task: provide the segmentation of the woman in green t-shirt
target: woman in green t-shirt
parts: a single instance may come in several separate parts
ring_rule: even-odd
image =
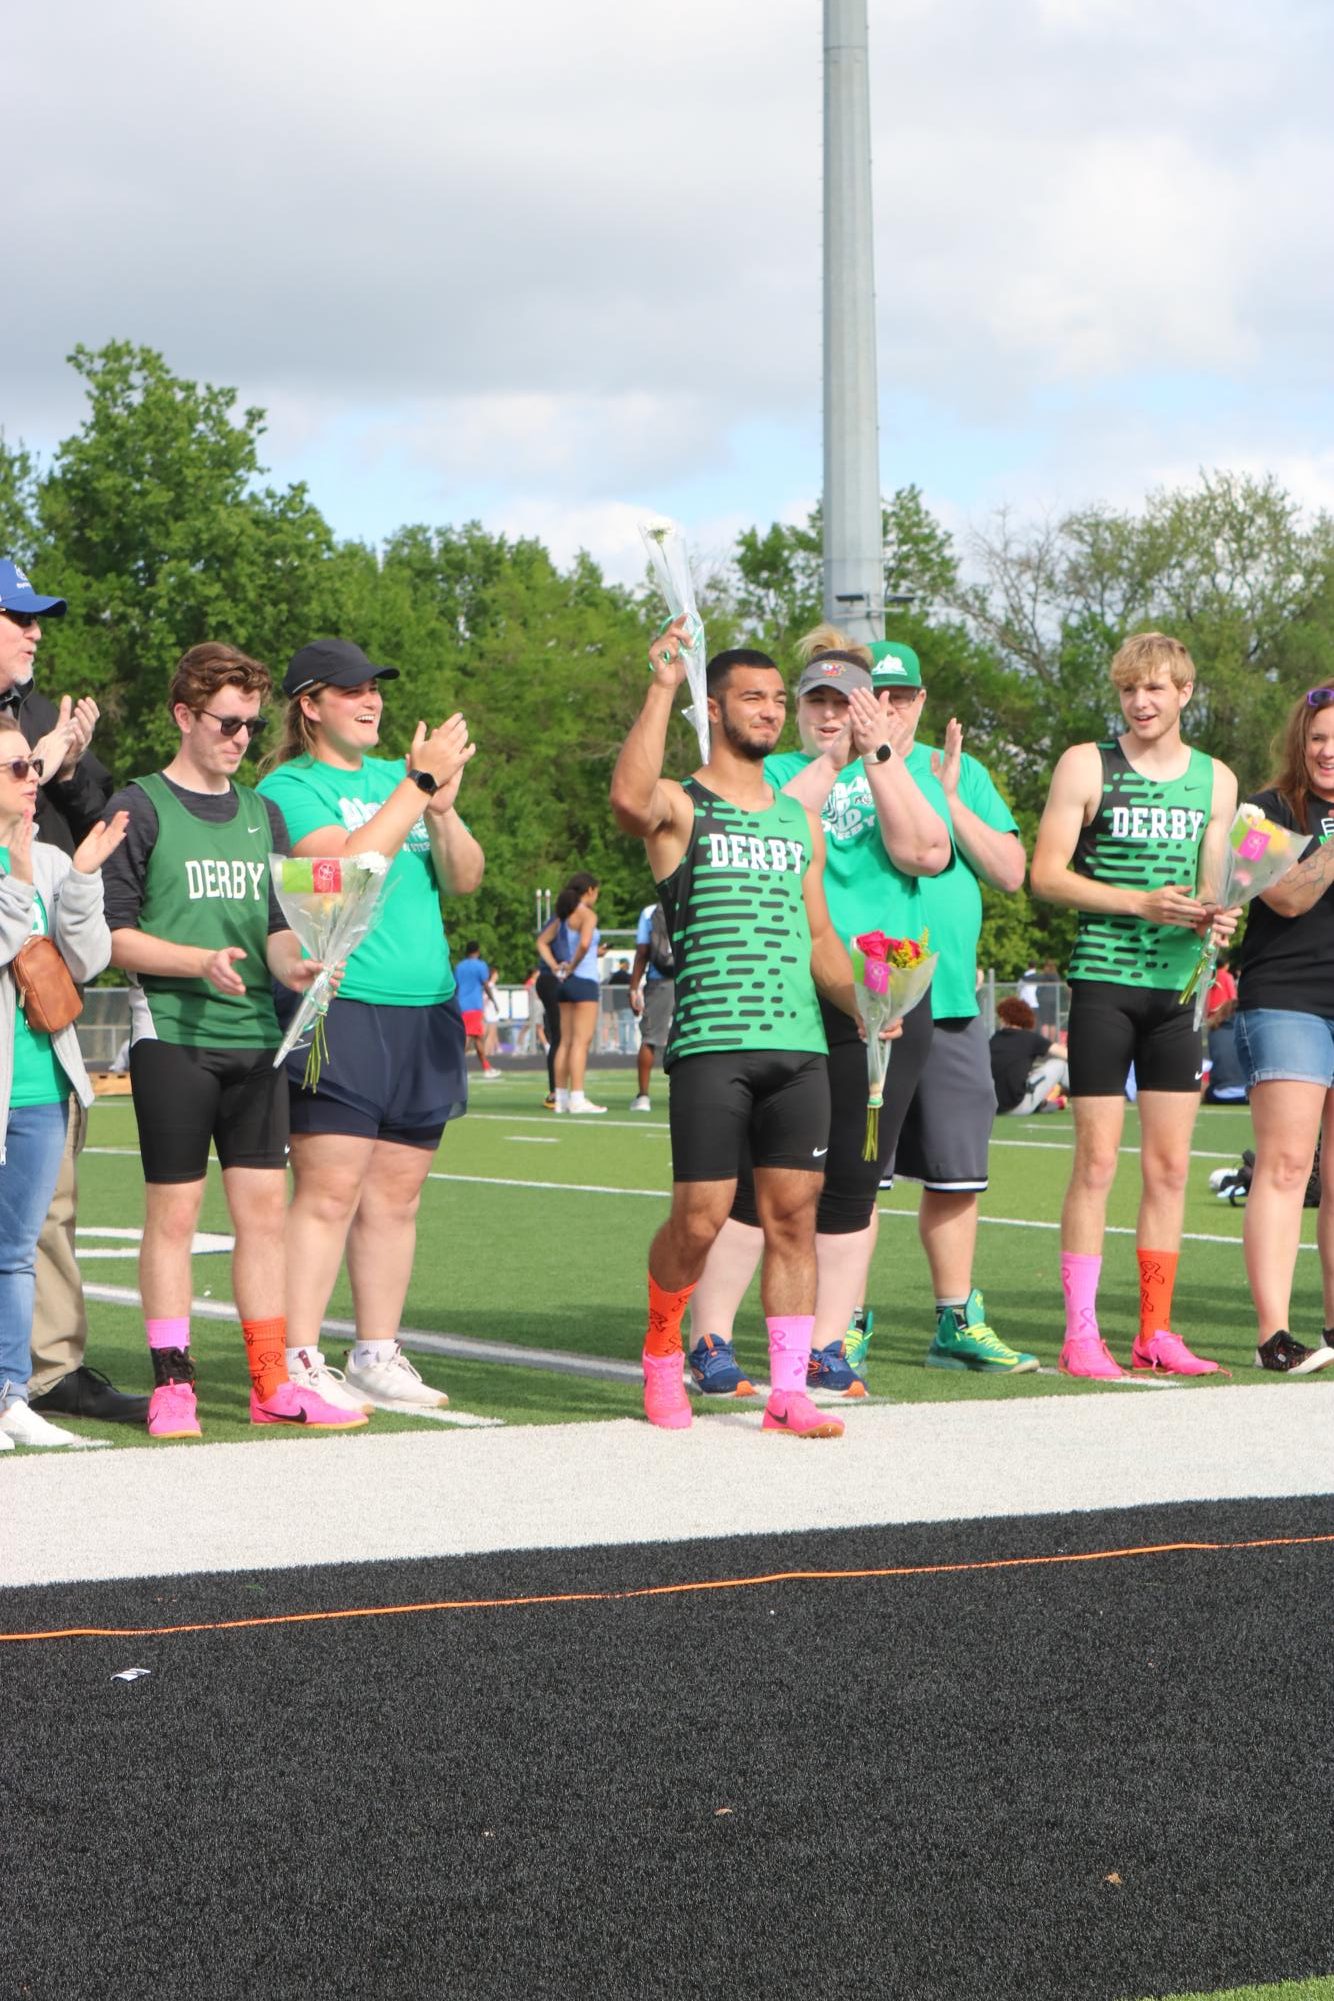
[[[19,1000],[13,960],[34,935],[50,937],[77,983],[96,977],[109,963],[111,942],[103,911],[101,866],[123,839],[129,817],[121,812],[91,829],[71,861],[60,849],[34,839],[34,818],[42,767],[19,730],[0,729],[0,1033],[0,1450],[14,1445],[56,1447],[85,1443],[27,1407],[37,1239],[54,1193],[64,1148],[71,1089],[86,1106],[93,1098],[73,1023],[53,1033],[31,1027]]]
[[[398,678],[398,669],[372,664],[360,647],[343,640],[320,640],[296,653],[282,684],[288,698],[284,734],[257,789],[280,806],[297,856],[340,856],[375,852],[391,858],[377,928],[350,956],[327,1018],[328,1055],[315,1090],[304,1087],[305,1050],[294,1053],[289,1065],[295,1195],[289,1212],[287,1330],[290,1379],[343,1406],[440,1407],[448,1397],[425,1382],[398,1346],[397,1336],[414,1258],[419,1195],[447,1121],[466,1110],[466,1042],[440,909],[441,894],[470,894],[481,885],[483,852],[454,809],[460,782],[474,749],[460,714],[430,731],[419,721],[407,759],[376,758],[385,681]],[[319,1349],[321,1324],[346,1250],[358,1334],[343,1379],[327,1368]]]

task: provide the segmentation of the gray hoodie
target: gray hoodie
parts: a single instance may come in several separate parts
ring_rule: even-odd
[[[101,973],[110,962],[111,938],[103,913],[102,874],[86,875],[73,869],[69,856],[50,844],[35,840],[32,847],[33,883],[25,883],[8,874],[0,875],[0,1028],[0,1164],[4,1158],[3,1141],[9,1117],[18,995],[10,965],[33,932],[34,900],[39,890],[46,909],[50,936],[62,955],[76,983],[81,985]],[[72,1024],[52,1036],[53,1049],[76,1095],[86,1107],[94,1095],[79,1047],[76,1027]]]

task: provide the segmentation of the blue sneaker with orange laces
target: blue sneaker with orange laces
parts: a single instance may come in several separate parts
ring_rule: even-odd
[[[847,1355],[847,1339],[843,1339],[811,1351],[807,1365],[807,1392],[833,1394],[848,1398],[858,1398],[867,1396],[867,1386],[863,1377],[853,1367]]]
[[[688,1354],[688,1366],[696,1389],[705,1396],[740,1398],[756,1395],[754,1386],[736,1362],[732,1340],[706,1335],[693,1345]]]

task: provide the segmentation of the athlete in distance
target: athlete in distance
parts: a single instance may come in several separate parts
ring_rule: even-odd
[[[841,1435],[843,1422],[818,1410],[804,1391],[816,1293],[815,1218],[829,1138],[830,1102],[819,993],[856,1018],[850,962],[829,920],[822,882],[824,839],[817,816],[767,783],[762,762],[779,741],[787,710],[783,678],[768,656],[745,648],[721,653],[708,663],[709,761],[682,784],[661,776],[674,695],[684,679],[683,620],[676,620],[650,647],[651,686],[617,762],[610,796],[621,829],[642,839],[671,930],[676,966],[675,1012],[665,1056],[673,1166],[672,1207],[650,1250],[648,1330],[643,1354],[646,1416],[666,1429],[690,1426],[692,1412],[683,1379],[681,1328],[687,1302],[734,1200],[743,1145],[749,1144],[765,1257],[762,1296],[769,1340],[771,1387],[762,1426],[804,1437]]]
[[[1227,839],[1238,796],[1231,769],[1182,741],[1181,718],[1193,692],[1195,671],[1185,646],[1166,635],[1148,632],[1126,641],[1112,661],[1111,676],[1125,721],[1125,733],[1109,742],[1073,745],[1056,766],[1034,853],[1030,882],[1035,895],[1079,911],[1079,930],[1069,973],[1073,994],[1067,1037],[1076,1153],[1062,1213],[1061,1260],[1067,1324],[1059,1366],[1068,1375],[1107,1380],[1124,1376],[1100,1335],[1095,1308],[1108,1196],[1116,1172],[1129,1067],[1134,1064],[1138,1088],[1142,1188],[1137,1231],[1140,1290],[1139,1330],[1131,1356],[1134,1369],[1186,1376],[1216,1373],[1219,1365],[1194,1355],[1170,1325],[1193,1127],[1198,1109],[1202,1054],[1191,1006],[1178,999],[1209,927],[1221,941],[1235,929],[1236,911],[1222,912],[1213,885],[1221,884]]]

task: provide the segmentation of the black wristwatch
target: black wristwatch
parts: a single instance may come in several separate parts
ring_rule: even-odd
[[[430,773],[423,770],[413,770],[406,775],[427,796],[433,796],[439,789],[438,783]]]
[[[871,755],[871,761],[880,764],[888,762],[893,756],[892,746],[887,742],[881,742]]]

